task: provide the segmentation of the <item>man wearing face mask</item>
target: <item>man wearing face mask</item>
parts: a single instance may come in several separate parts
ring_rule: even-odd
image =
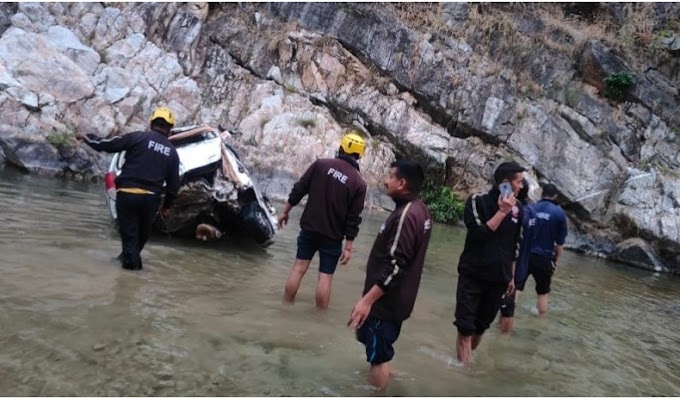
[[[488,193],[472,195],[466,202],[463,216],[467,231],[464,248],[459,260],[455,316],[454,324],[458,331],[456,350],[458,361],[465,365],[469,364],[473,350],[480,344],[483,333],[489,328],[500,308],[503,295],[514,293],[514,268],[521,238],[522,214],[521,207],[517,202],[516,197],[523,185],[523,168],[515,162],[506,162],[499,165],[494,173],[494,185]]]

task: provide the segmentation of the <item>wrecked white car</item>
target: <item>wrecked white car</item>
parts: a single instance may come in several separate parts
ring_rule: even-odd
[[[231,135],[226,131],[208,126],[192,126],[173,129],[170,139],[177,150],[180,160],[180,172],[181,186],[174,204],[166,218],[159,213],[154,222],[154,231],[185,237],[191,236],[201,240],[215,240],[229,235],[242,237],[245,233],[263,247],[271,244],[278,228],[276,212],[266,196],[260,192],[236,153],[227,142]],[[107,205],[112,218],[116,221],[115,196],[115,177],[119,175],[125,160],[125,152],[114,155],[105,179]]]

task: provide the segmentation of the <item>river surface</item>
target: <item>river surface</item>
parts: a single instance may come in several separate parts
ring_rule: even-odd
[[[530,280],[516,310],[516,329],[510,336],[499,334],[495,325],[488,331],[469,368],[459,368],[453,361],[456,332],[452,324],[455,302],[456,266],[464,238],[464,229],[439,225],[434,227],[420,292],[412,317],[403,326],[393,363],[397,374],[385,392],[374,392],[368,385],[364,349],[345,325],[350,311],[362,292],[366,260],[374,237],[387,213],[366,213],[351,262],[335,274],[330,310],[318,314],[314,307],[316,260],[302,284],[295,306],[281,305],[282,288],[294,258],[300,208],[293,211],[290,224],[276,236],[276,243],[264,250],[246,241],[205,243],[154,236],[143,252],[145,270],[137,273],[122,270],[114,260],[121,247],[104,206],[104,191],[101,185],[24,175],[11,170],[0,171],[0,391],[4,395],[114,395],[133,396],[144,395],[443,396],[473,395],[510,396],[599,396],[680,395],[680,315],[674,308],[680,304],[680,278],[654,274],[567,252],[555,276],[548,318],[534,317],[535,294]]]

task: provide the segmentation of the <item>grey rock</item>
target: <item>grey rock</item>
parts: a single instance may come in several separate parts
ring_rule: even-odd
[[[101,351],[105,349],[106,347],[106,345],[104,344],[96,344],[92,346],[92,349],[95,351]]]
[[[200,66],[196,61],[197,56],[196,52],[202,30],[203,22],[207,16],[208,10],[208,3],[188,3],[186,10],[177,12],[168,27],[166,34],[166,40],[170,49],[176,52],[185,75],[189,75],[193,73],[194,68]]]
[[[100,15],[94,30],[94,36],[92,40],[92,43],[95,48],[106,48],[116,41],[124,37],[127,31],[127,22],[125,17],[118,8],[111,7],[107,7]]]
[[[661,39],[660,44],[667,49],[672,52],[680,52],[680,37],[671,37],[669,38],[665,38]]]
[[[160,380],[169,380],[173,379],[174,375],[175,374],[171,371],[173,370],[169,370],[165,369],[167,370],[162,370],[156,373],[156,377]]]
[[[56,148],[44,140],[30,137],[18,132],[13,132],[6,130],[0,129],[0,146],[2,147],[6,161],[21,169],[39,174],[54,175],[63,173],[66,163],[60,157]]]
[[[50,13],[49,8],[42,4],[38,3],[28,3],[20,2],[18,5],[17,15],[23,15],[28,24],[27,28],[32,31],[37,32],[43,31],[57,23],[56,19]]]
[[[579,69],[582,75],[584,81],[596,87],[603,93],[605,92],[604,78],[613,73],[627,73],[634,74],[632,69],[628,66],[624,60],[597,39],[592,39],[587,42],[579,56]]]
[[[27,90],[37,94],[45,93],[64,103],[73,102],[88,96],[94,92],[94,87],[85,73],[67,57],[48,45],[43,36],[11,27],[0,39],[0,58],[3,62],[9,74]],[[28,58],[32,62],[25,62]]]
[[[170,388],[174,388],[175,386],[175,381],[171,380],[161,380],[156,383],[155,389],[161,389]]]
[[[466,3],[444,3],[443,10],[443,15],[446,25],[453,28],[459,28],[463,26],[468,19],[469,13],[469,5]]]
[[[17,3],[0,3],[0,36],[12,25],[11,18],[17,11]]]
[[[658,256],[647,242],[639,238],[632,238],[623,241],[618,244],[615,251],[610,258],[621,262],[656,271],[667,271],[667,268],[658,262]]]
[[[127,73],[125,69],[117,67],[106,67],[97,75],[97,80],[99,84],[97,88],[102,94],[105,99],[112,104],[122,100],[130,93],[131,89],[135,85],[136,81],[135,77]]]
[[[91,48],[83,45],[75,34],[70,30],[60,26],[54,26],[49,28],[45,35],[46,44],[55,50],[67,56],[87,74],[93,74],[100,62],[100,57],[98,53]]]

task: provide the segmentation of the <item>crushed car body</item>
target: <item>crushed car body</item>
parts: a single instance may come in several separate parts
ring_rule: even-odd
[[[181,186],[176,200],[168,215],[163,216],[159,213],[154,222],[154,231],[175,236],[192,237],[201,240],[216,240],[226,236],[242,236],[246,234],[263,247],[271,244],[278,228],[276,212],[266,196],[261,193],[237,154],[227,142],[231,136],[230,132],[208,126],[190,126],[173,129],[170,139],[179,154]],[[107,206],[113,220],[117,219],[115,204],[115,177],[119,175],[125,160],[125,151],[114,155],[105,178]]]

